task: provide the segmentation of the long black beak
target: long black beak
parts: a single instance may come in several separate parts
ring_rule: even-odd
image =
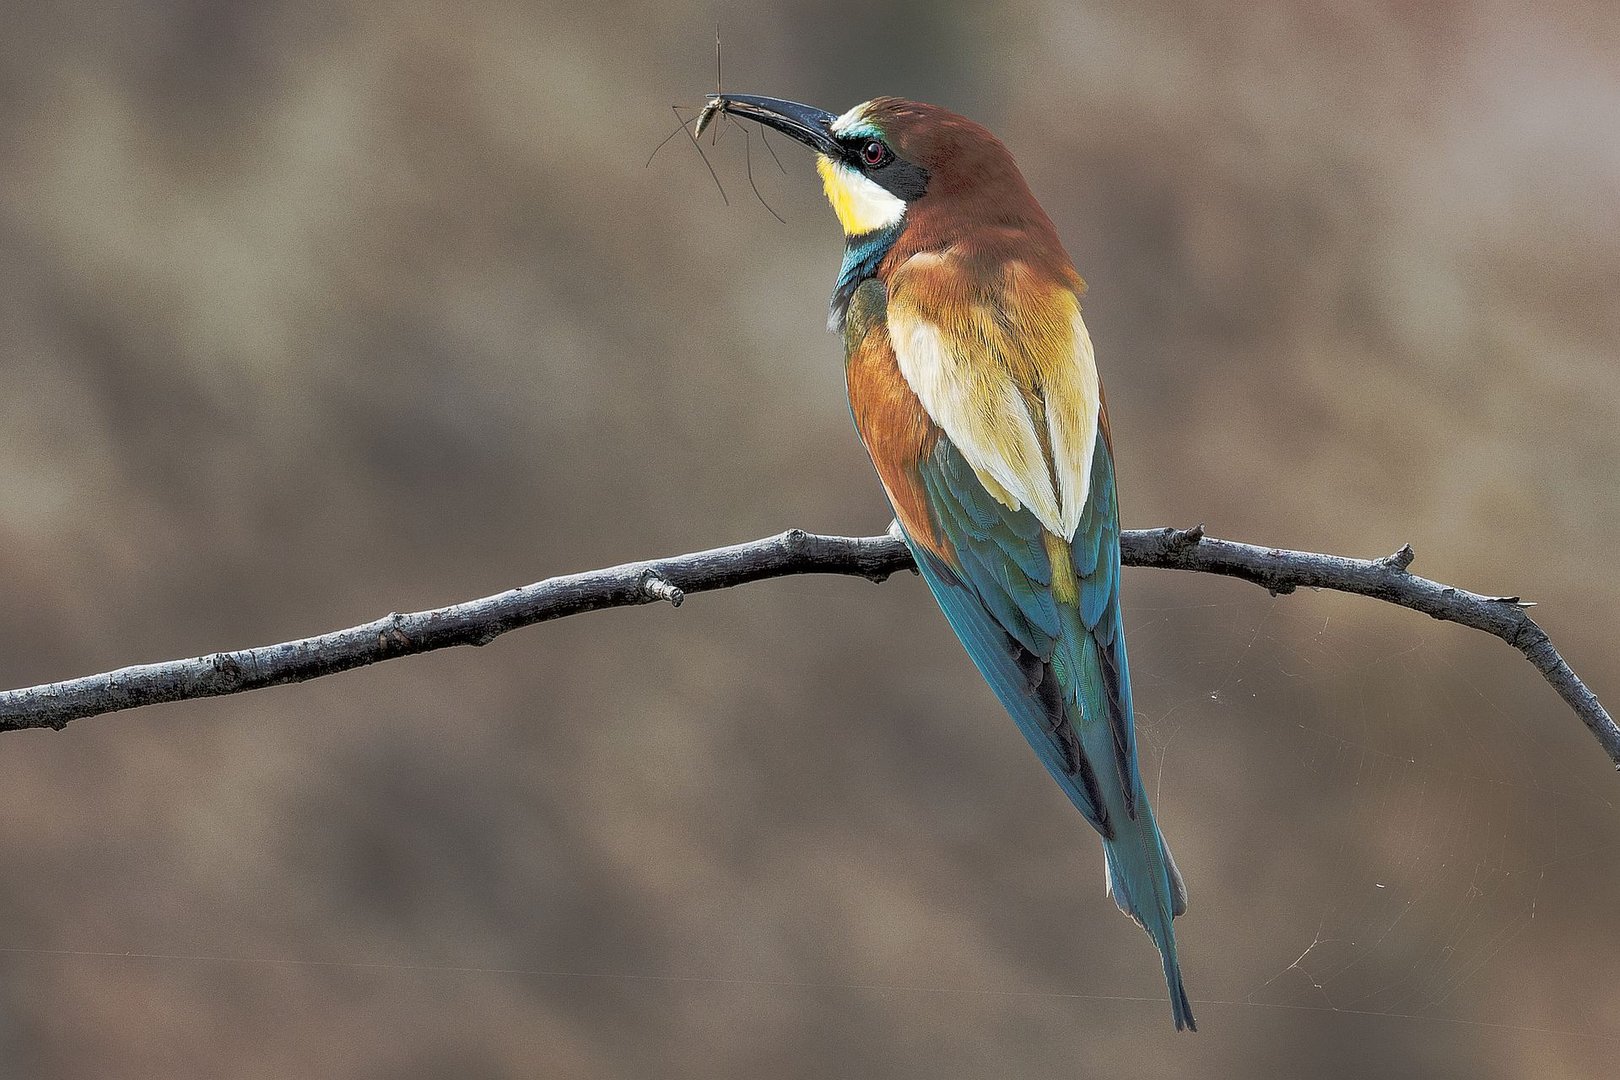
[[[784,100],[752,95],[724,94],[710,96],[704,114],[720,111],[751,120],[779,131],[821,153],[833,155],[842,154],[842,148],[829,130],[836,116],[818,108]]]

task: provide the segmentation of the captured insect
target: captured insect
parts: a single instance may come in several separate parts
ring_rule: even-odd
[[[716,36],[716,88],[714,93],[708,96],[690,130],[686,126],[688,122],[680,106],[672,105],[671,109],[677,117],[680,125],[657,145],[646,163],[649,167],[659,151],[679,134],[686,133],[701,157],[725,203],[729,206],[729,200],[714,168],[704,153],[700,139],[718,117],[725,113],[728,100],[721,90],[721,40],[717,29]],[[725,118],[743,135],[744,141],[746,178],[755,197],[775,219],[784,224],[786,220],[774,210],[760,192],[752,172],[751,132],[749,128],[730,115]],[[787,172],[762,128],[759,135],[767,151],[782,173]],[[717,143],[720,131],[717,127],[710,145]]]
[[[699,140],[714,118],[725,109],[726,99],[717,91],[715,95],[710,95],[699,116],[693,130],[693,136]]]

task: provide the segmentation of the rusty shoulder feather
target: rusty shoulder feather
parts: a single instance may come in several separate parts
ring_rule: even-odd
[[[900,523],[912,540],[949,565],[955,565],[955,555],[937,532],[919,467],[932,451],[941,434],[900,372],[886,323],[886,287],[876,279],[864,282],[853,295],[844,330],[846,351],[846,384],[853,419]]]

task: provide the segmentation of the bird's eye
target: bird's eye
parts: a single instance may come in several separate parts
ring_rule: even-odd
[[[860,151],[861,160],[867,167],[876,167],[885,163],[889,158],[889,150],[880,140],[872,139],[863,144]]]

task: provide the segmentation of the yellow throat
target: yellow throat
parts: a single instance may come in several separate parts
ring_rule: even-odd
[[[846,236],[856,236],[894,225],[904,216],[905,203],[892,193],[851,167],[826,155],[818,155],[816,159],[817,170],[822,180],[824,191],[838,218]]]

